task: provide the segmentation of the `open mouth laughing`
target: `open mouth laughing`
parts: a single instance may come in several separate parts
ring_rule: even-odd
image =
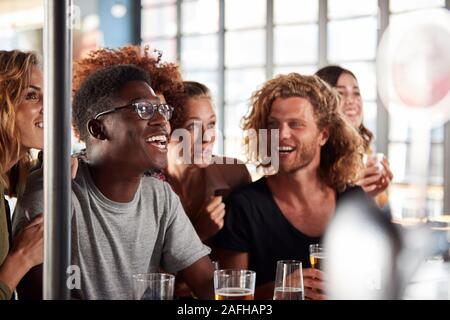
[[[279,154],[282,155],[288,155],[296,150],[296,148],[292,146],[284,145],[280,145],[278,148]]]
[[[165,134],[159,134],[151,136],[150,136],[145,139],[146,143],[147,143],[156,148],[160,150],[165,152],[167,151],[168,141],[168,136]]]

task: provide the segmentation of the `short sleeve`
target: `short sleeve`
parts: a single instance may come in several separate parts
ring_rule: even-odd
[[[252,244],[251,237],[251,220],[250,218],[252,209],[251,204],[244,196],[237,193],[232,193],[226,201],[226,212],[224,220],[224,226],[221,231],[218,232],[214,239],[214,245],[217,247],[242,252],[247,252],[251,251]]]
[[[168,219],[163,248],[162,259],[162,267],[169,272],[177,272],[190,266],[203,257],[209,255],[211,249],[202,243],[184,210],[177,195],[168,186],[166,191],[170,200],[170,205]]]

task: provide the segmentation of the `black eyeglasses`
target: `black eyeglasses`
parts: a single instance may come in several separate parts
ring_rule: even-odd
[[[106,114],[112,113],[125,108],[133,107],[135,112],[137,113],[142,120],[147,120],[151,119],[154,115],[157,110],[168,122],[171,119],[174,108],[167,104],[157,104],[147,101],[138,101],[130,104],[105,111],[98,113],[94,118],[95,120],[102,116]]]

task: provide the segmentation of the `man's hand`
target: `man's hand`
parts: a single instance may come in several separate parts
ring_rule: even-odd
[[[317,269],[309,268],[307,269],[303,269],[304,291],[305,299],[310,300],[326,300],[327,298],[323,293],[325,288],[324,287],[324,276],[323,272]]]

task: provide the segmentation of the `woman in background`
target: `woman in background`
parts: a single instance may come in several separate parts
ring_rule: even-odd
[[[180,198],[181,203],[201,240],[211,246],[211,239],[224,225],[225,208],[224,199],[233,189],[251,182],[251,177],[244,163],[239,163],[236,159],[213,155],[213,151],[216,135],[216,116],[210,91],[205,85],[192,81],[185,81],[183,98],[181,106],[177,109],[171,122],[172,133],[168,151],[168,166],[165,173],[168,181]],[[181,278],[177,277],[176,295],[180,297],[191,297],[191,292]]]
[[[223,218],[225,214],[224,198],[232,189],[251,182],[251,178],[246,166],[235,159],[218,156],[212,154],[216,136],[216,116],[210,91],[205,85],[192,81],[184,81],[184,96],[182,106],[178,109],[171,121],[172,133],[172,138],[169,144],[167,178],[173,189],[179,196],[184,208],[201,240],[205,242],[218,232],[223,226]]]
[[[357,129],[364,141],[364,145],[365,153],[370,156],[374,153],[371,148],[371,144],[373,140],[373,133],[365,127],[363,123],[363,104],[357,79],[355,75],[350,71],[339,66],[327,66],[317,71],[316,75],[323,79],[339,92],[341,99],[340,110],[347,120]],[[368,157],[367,163],[365,169],[361,173],[361,177],[356,183],[362,187],[366,193],[373,198],[380,208],[384,208],[388,201],[386,190],[393,178],[387,159],[383,158],[381,162],[383,171],[377,168],[374,158]]]

